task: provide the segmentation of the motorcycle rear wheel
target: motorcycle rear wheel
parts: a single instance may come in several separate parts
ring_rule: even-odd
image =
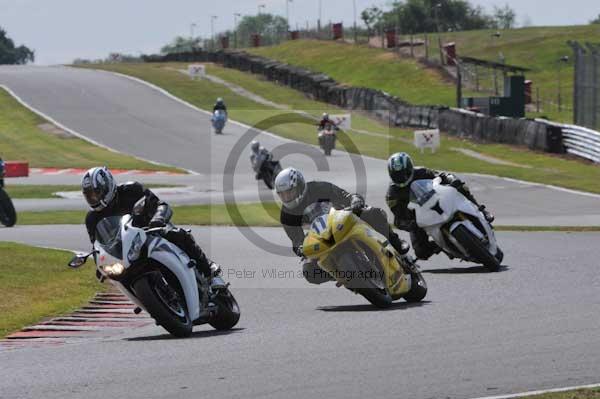
[[[465,226],[461,225],[456,228],[452,233],[454,237],[467,252],[471,258],[482,264],[487,269],[491,272],[497,272],[501,265],[499,260],[495,256],[491,254],[481,241],[470,232]]]
[[[193,324],[185,303],[185,297],[180,287],[167,286],[174,291],[181,300],[177,304],[180,309],[174,309],[174,307],[167,304],[161,293],[156,290],[160,289],[157,285],[163,277],[159,272],[142,276],[132,284],[136,295],[156,322],[168,331],[172,335],[178,337],[187,337],[191,336]]]
[[[0,223],[7,227],[12,227],[16,224],[17,218],[16,211],[12,202],[12,201],[8,195],[4,190],[5,189],[0,188]]]

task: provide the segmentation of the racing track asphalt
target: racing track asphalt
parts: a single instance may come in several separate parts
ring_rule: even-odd
[[[481,273],[480,269],[439,256],[422,264],[430,291],[423,304],[408,305],[402,301],[388,311],[375,311],[365,300],[329,283],[315,288],[294,275],[268,276],[271,269],[294,274],[299,268],[296,258],[271,255],[247,242],[236,228],[195,228],[196,238],[224,267],[224,271],[241,306],[242,318],[234,332],[218,333],[207,326],[199,326],[191,339],[170,339],[160,327],[148,326],[106,339],[79,342],[59,347],[27,347],[0,352],[0,398],[101,398],[112,397],[145,398],[297,398],[318,397],[341,398],[467,398],[599,382],[600,370],[600,287],[598,233],[498,233],[498,238],[506,254],[506,268],[498,273]],[[34,226],[0,230],[0,240],[15,240],[33,244],[88,249],[81,226]],[[260,236],[285,244],[279,229],[259,228]]]
[[[273,255],[253,245],[236,228],[197,228],[198,241],[223,267],[243,310],[238,330],[220,334],[201,326],[190,340],[171,339],[158,327],[142,328],[105,340],[76,343],[57,348],[22,348],[0,352],[0,398],[103,398],[112,396],[137,398],[258,397],[373,397],[464,398],[600,382],[600,320],[600,279],[597,268],[599,233],[498,233],[499,240],[506,254],[506,270],[492,275],[440,256],[422,264],[431,291],[422,305],[399,304],[389,311],[374,311],[364,300],[330,284],[314,288],[290,274],[283,277],[261,277],[272,269],[298,272],[297,259]],[[26,101],[68,126],[111,147],[199,172],[199,184],[220,191],[225,156],[245,130],[230,123],[225,136],[216,138],[209,133],[208,118],[140,84],[105,73],[57,68],[0,68],[0,79]],[[598,215],[598,199],[499,179],[468,176],[478,196],[498,214],[501,225],[528,218],[529,224],[543,224],[553,220],[585,221]],[[83,250],[88,246],[82,226],[18,226],[12,229],[0,229],[0,240]],[[302,166],[310,177],[328,178],[352,189],[354,177],[346,172],[350,158],[339,152],[330,160],[333,171],[316,173],[314,165],[303,156],[285,157],[283,163]],[[386,181],[383,161],[367,159],[369,201],[380,205]],[[245,156],[236,174],[236,193],[257,193]],[[261,228],[258,235],[283,245],[287,244],[280,229]],[[270,148],[284,141],[268,136],[260,138]],[[164,151],[164,137],[170,137],[171,151]]]
[[[64,125],[106,146],[144,158],[177,166],[198,172],[196,183],[198,194],[193,200],[202,203],[223,201],[223,175],[234,175],[234,190],[238,199],[245,201],[257,201],[260,193],[272,199],[272,193],[256,183],[248,161],[249,149],[244,145],[236,168],[224,171],[227,159],[249,129],[233,123],[227,125],[224,136],[216,136],[210,132],[209,115],[190,108],[141,83],[106,72],[62,67],[21,67],[1,66],[0,71],[0,84],[6,85],[27,103]],[[465,175],[477,196],[495,213],[500,225],[600,225],[600,196],[585,196],[497,178]],[[296,143],[291,152],[305,152],[284,156],[282,160],[283,167],[293,165],[302,169],[308,178],[334,181],[351,192],[357,188],[357,180],[351,160],[365,162],[368,203],[385,207],[383,200],[387,185],[385,161],[368,158],[363,158],[336,151],[333,157],[326,159],[312,146]],[[16,201],[17,209],[62,209],[82,206],[74,201],[44,200],[34,203],[27,201]],[[258,138],[267,147],[281,154],[289,141],[261,133]],[[306,154],[314,154],[321,164],[327,164],[328,171],[319,170]],[[235,120],[235,112],[230,116]],[[225,98],[228,89],[224,88]]]

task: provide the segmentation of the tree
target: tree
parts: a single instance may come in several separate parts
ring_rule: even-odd
[[[35,52],[23,45],[16,47],[13,40],[7,36],[5,29],[0,28],[0,64],[25,64],[29,62],[34,62],[35,58]]]
[[[468,1],[462,0],[405,0],[393,3],[391,10],[383,13],[380,23],[382,27],[387,28],[399,27],[401,33],[420,33],[452,30],[453,31],[483,29],[495,26],[493,17],[486,14],[482,8],[473,6]]]
[[[373,29],[377,27],[382,21],[383,14],[384,14],[382,10],[375,6],[373,6],[364,10],[363,10],[361,14],[361,18],[367,27],[368,35],[369,40],[371,38]]]
[[[496,23],[498,28],[505,29],[510,29],[515,26],[516,18],[516,12],[507,4],[503,7],[494,7],[494,19]]]
[[[286,37],[288,29],[288,25],[286,19],[280,16],[276,16],[271,14],[266,13],[254,16],[244,16],[239,23],[237,28],[238,42],[242,47],[250,44],[252,34],[257,34],[261,35],[261,43],[267,45],[276,44]]]
[[[161,53],[165,54],[190,52],[194,50],[202,47],[200,38],[187,38],[178,36],[170,43],[166,45],[161,48]]]
[[[597,18],[593,20],[590,21],[590,24],[600,24],[600,13]]]

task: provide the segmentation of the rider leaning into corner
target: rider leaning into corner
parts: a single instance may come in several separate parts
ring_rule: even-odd
[[[294,168],[286,168],[278,174],[275,181],[275,189],[283,205],[280,216],[280,221],[286,233],[292,242],[293,250],[296,255],[302,258],[303,254],[302,247],[305,236],[302,226],[304,220],[303,216],[311,213],[324,203],[329,203],[336,208],[351,208],[354,213],[380,233],[387,237],[391,245],[401,254],[406,254],[409,249],[408,243],[402,241],[389,225],[385,211],[379,208],[367,207],[362,196],[349,193],[337,186],[328,182],[314,181],[306,182],[301,172]],[[332,280],[329,274],[320,269],[316,262],[304,262],[303,267],[303,274],[307,281],[314,284],[320,284]]]
[[[217,111],[218,110],[222,110],[226,112],[227,112],[227,108],[224,102],[223,98],[219,97],[219,99],[218,97],[215,104],[213,107],[213,112]]]
[[[82,181],[82,189],[84,197],[91,209],[86,216],[86,227],[91,243],[95,241],[96,226],[102,219],[113,216],[121,216],[132,213],[134,206],[140,199],[145,198],[144,224],[151,228],[160,227],[165,227],[163,237],[183,250],[190,257],[191,267],[196,267],[199,272],[210,279],[220,273],[220,267],[209,259],[195,241],[191,233],[183,229],[173,226],[170,222],[173,213],[169,205],[161,200],[151,191],[145,188],[139,182],[129,182],[117,185],[111,172],[105,167],[95,167],[86,172]]]
[[[423,167],[415,168],[411,157],[405,153],[395,153],[388,160],[388,170],[391,180],[386,196],[387,203],[394,216],[394,225],[398,228],[409,232],[416,257],[423,260],[429,259],[433,255],[442,251],[434,242],[429,240],[427,233],[416,224],[414,213],[408,208],[410,196],[410,186],[413,181],[418,180],[433,179],[440,176],[443,184],[449,185],[455,188],[470,201],[476,205],[490,224],[494,219],[493,215],[486,210],[484,205],[479,205],[477,201],[465,183],[452,174],[440,172]]]
[[[252,166],[256,173],[256,179],[259,180],[260,178],[260,174],[261,170],[257,166],[269,161],[273,161],[273,157],[272,153],[263,146],[262,147],[257,140],[253,140],[250,147],[252,152],[250,158]]]

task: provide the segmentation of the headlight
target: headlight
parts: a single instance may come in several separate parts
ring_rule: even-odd
[[[115,263],[117,264],[109,265],[101,266],[101,267],[105,273],[109,276],[118,276],[122,274],[125,270],[125,267],[120,263]]]
[[[137,234],[139,235],[136,235],[128,252],[127,258],[130,264],[131,263],[132,263],[139,258],[140,254],[142,248],[144,243],[141,237],[141,235]]]

